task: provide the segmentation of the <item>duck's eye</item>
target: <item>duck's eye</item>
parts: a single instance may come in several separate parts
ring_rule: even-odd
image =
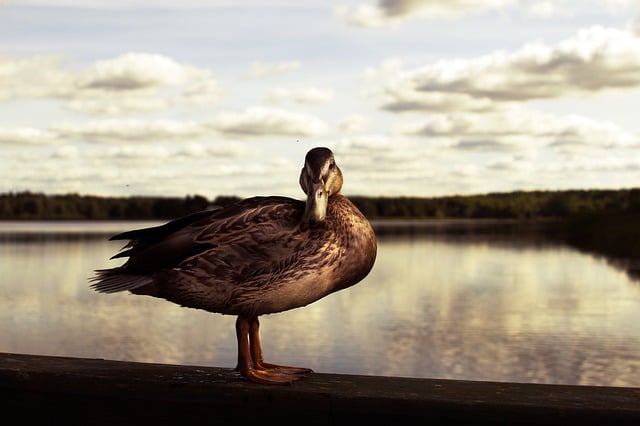
[[[335,162],[333,161],[331,161],[329,165],[329,169],[332,170],[335,168]]]

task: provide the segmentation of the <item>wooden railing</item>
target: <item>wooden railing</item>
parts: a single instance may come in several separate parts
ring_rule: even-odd
[[[640,389],[628,388],[509,383],[326,374],[313,373],[290,386],[266,386],[247,382],[231,369],[208,367],[153,364],[103,360],[0,353],[0,407],[5,420],[17,419],[16,424],[107,424],[111,425],[186,424],[231,425],[252,423],[261,425],[278,424],[312,425],[319,424],[387,424],[394,425],[417,424],[508,424],[553,425],[623,424],[640,425]]]

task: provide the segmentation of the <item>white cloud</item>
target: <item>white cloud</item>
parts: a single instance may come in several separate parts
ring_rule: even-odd
[[[99,154],[102,158],[106,158],[122,160],[131,160],[152,164],[159,160],[170,158],[170,154],[167,148],[162,146],[136,145],[123,145],[110,147],[107,150],[93,155],[95,157]]]
[[[168,100],[158,96],[134,96],[123,97],[117,96],[106,99],[103,97],[92,97],[84,96],[81,98],[72,100],[67,103],[67,107],[71,110],[93,115],[115,116],[133,113],[157,111],[163,111],[170,107]]]
[[[268,101],[276,103],[286,101],[291,101],[302,104],[316,104],[325,103],[331,100],[334,95],[334,91],[331,89],[323,89],[315,87],[308,87],[306,88],[288,89],[282,88],[278,88],[271,90],[268,96]]]
[[[83,72],[77,78],[76,85],[79,89],[68,106],[72,109],[93,114],[119,115],[131,112],[140,112],[164,110],[176,105],[195,104],[215,104],[218,96],[217,83],[209,70],[179,63],[170,58],[161,55],[144,53],[128,53],[109,60],[99,61]]]
[[[365,116],[361,115],[353,115],[345,118],[338,123],[338,128],[341,132],[348,133],[356,133],[361,132],[367,128],[369,121]]]
[[[540,18],[546,18],[554,16],[570,14],[563,7],[556,2],[548,1],[540,1],[529,5],[527,11],[529,15]]]
[[[228,112],[218,114],[212,123],[212,127],[219,132],[227,136],[234,136],[238,137],[271,135],[292,136],[309,136],[324,133],[327,129],[327,125],[319,119],[311,115],[278,109],[259,107],[251,107],[242,112]]]
[[[141,145],[168,142],[190,143],[200,139],[222,136],[234,138],[285,136],[312,136],[326,132],[329,128],[323,121],[311,115],[279,109],[260,107],[253,107],[240,112],[223,112],[211,119],[199,120],[180,120],[162,119],[150,120],[128,119],[104,119],[84,121],[72,121],[54,122],[45,130],[33,128],[0,128],[0,145],[48,145],[72,141],[81,143],[127,145],[132,144]],[[188,155],[189,149],[185,147],[183,154]]]
[[[498,108],[495,104],[489,97],[481,96],[474,96],[471,94],[433,90],[429,91],[417,90],[413,87],[411,82],[400,79],[389,83],[383,96],[382,107],[390,111],[400,112],[409,111],[454,111],[458,110],[471,111],[489,111]]]
[[[251,78],[260,78],[297,70],[302,68],[302,62],[294,60],[292,61],[286,61],[275,63],[270,63],[254,62],[251,66],[250,70],[245,74],[246,77]]]
[[[219,89],[217,81],[212,78],[204,78],[191,81],[189,85],[185,86],[184,91],[180,97],[174,100],[180,104],[193,105],[213,105],[217,103],[219,94]]]
[[[153,143],[167,141],[186,140],[203,137],[206,133],[205,127],[201,122],[185,121],[161,120],[149,121],[108,119],[110,120],[96,120],[78,123],[68,122],[55,123],[50,126],[50,130],[56,134],[60,139],[94,143],[124,144],[135,143]]]
[[[225,161],[251,157],[253,153],[248,149],[235,143],[191,143],[165,145],[141,145],[124,144],[99,147],[83,153],[83,159],[108,164],[124,164],[128,166],[132,163],[156,165],[158,160],[170,159],[172,165],[176,167],[179,163],[192,164],[202,160],[207,163]]]
[[[485,114],[461,113],[431,115],[418,123],[406,125],[400,130],[403,135],[424,136],[432,138],[446,138],[454,140],[453,147],[466,150],[483,150],[502,151],[517,148],[527,149],[545,146],[559,150],[574,148],[583,149],[588,147],[609,149],[614,147],[621,148],[640,147],[640,136],[627,131],[612,123],[593,120],[578,115],[558,116],[520,109],[514,109],[507,111]]]
[[[431,0],[378,0],[370,3],[360,3],[352,7],[345,5],[339,5],[334,8],[334,14],[337,18],[351,26],[369,28],[375,28],[393,26],[408,20],[421,18],[428,19],[456,18],[465,15],[490,11],[503,11],[512,6],[520,4],[530,16],[545,18],[556,16],[566,16],[574,14],[580,8],[575,5],[573,11],[569,6],[557,1],[546,1],[527,2],[516,0],[453,0],[449,1]],[[618,15],[628,12],[630,8],[637,5],[637,0],[599,0],[595,3],[610,15]]]
[[[0,58],[0,100],[4,100],[16,98],[48,98],[68,97],[72,95],[74,83],[73,77],[67,72],[61,69],[62,58],[54,55],[41,55],[28,58],[18,58],[5,56]]]
[[[378,68],[369,67],[363,72],[361,95],[367,98],[377,98],[382,99],[380,106],[388,110],[399,112],[416,110],[433,111],[453,111],[457,110],[476,111],[482,111],[495,109],[495,105],[488,98],[476,97],[463,93],[457,93],[433,91],[418,91],[413,83],[414,76],[420,70],[406,71],[402,70],[403,61],[397,58],[388,58],[383,60]]]
[[[0,100],[23,98],[48,98],[66,100],[68,109],[95,115],[121,115],[132,112],[142,112],[164,110],[177,105],[190,105],[213,104],[217,101],[218,93],[217,83],[209,70],[179,63],[170,58],[161,55],[144,53],[127,53],[112,59],[99,61],[83,70],[77,71],[64,68],[62,59],[57,56],[36,56],[29,58],[17,58],[7,57],[0,59]]]
[[[377,68],[373,67],[369,67],[364,71],[363,76],[363,84],[370,84],[375,82],[381,79],[385,79],[398,73],[402,71],[403,61],[399,58],[390,57],[392,58],[387,58],[382,61],[380,67]]]
[[[15,3],[22,5],[52,7],[61,7],[91,9],[119,9],[123,10],[148,9],[167,9],[171,10],[176,9],[184,10],[194,9],[198,12],[208,9],[223,8],[232,6],[237,7],[248,7],[263,6],[262,0],[235,0],[231,1],[211,0],[185,0],[178,2],[170,0],[129,0],[125,1],[121,0],[0,0],[0,5],[4,3],[10,4]],[[291,0],[278,0],[270,2],[270,5],[282,7],[293,6],[300,6],[299,1]]]
[[[98,61],[82,73],[76,84],[83,88],[96,89],[102,89],[110,91],[122,91],[144,89],[154,87],[170,86],[188,83],[191,78],[198,78],[208,73],[189,66],[182,65],[167,57],[155,54],[137,53],[126,53],[114,59]]]
[[[254,151],[244,145],[231,142],[226,143],[222,142],[214,145],[210,144],[196,143],[188,143],[178,146],[176,151],[171,154],[178,157],[199,158],[212,157],[218,159],[226,158],[230,159],[247,158],[255,155]]]
[[[488,55],[470,59],[442,60],[411,71],[405,72],[388,81],[383,101],[384,107],[390,110],[451,110],[457,108],[463,110],[490,109],[492,103],[517,102],[534,99],[553,98],[578,94],[590,94],[609,89],[636,87],[640,86],[640,38],[629,32],[595,26],[578,32],[575,36],[550,47],[542,43],[530,44],[512,53],[498,51]]]
[[[432,18],[455,17],[469,13],[504,8],[517,0],[453,0],[449,1],[431,0],[379,0],[374,4],[360,4],[352,8],[342,5],[337,7],[334,11],[335,15],[350,25],[361,27],[381,27],[395,24],[401,21],[419,17]]]
[[[53,133],[34,128],[26,127],[18,127],[12,128],[0,127],[0,146],[5,145],[14,145],[18,146],[31,145],[49,145],[58,143],[61,141]]]
[[[634,18],[630,20],[627,26],[628,31],[629,31],[634,34],[635,34],[636,37],[640,37],[640,14],[637,14]]]
[[[68,160],[73,160],[79,157],[79,151],[77,147],[73,145],[63,145],[54,152],[52,156],[54,158],[58,158]]]
[[[405,179],[408,173],[418,173],[425,172],[425,163],[437,155],[438,144],[426,144],[401,136],[394,136],[371,134],[367,135],[350,136],[339,139],[334,145],[334,150],[340,159],[340,164],[345,166],[345,169],[351,169],[352,173],[370,176],[375,176],[377,180],[384,175],[395,181]]]
[[[448,150],[446,145],[435,141],[423,141],[398,135],[394,136],[372,134],[344,137],[335,142],[332,147],[345,174],[344,192],[348,194],[384,194],[388,196],[404,195],[408,196],[420,193],[434,195],[443,195],[462,192],[471,192],[471,185],[480,186],[486,184],[480,167],[470,163],[460,151]]]
[[[631,7],[635,5],[637,6],[637,0],[599,0],[598,2],[608,13],[616,15],[622,13],[626,11]]]

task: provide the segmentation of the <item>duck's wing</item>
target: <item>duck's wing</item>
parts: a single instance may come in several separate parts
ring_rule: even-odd
[[[112,236],[109,240],[131,240],[111,259],[128,257],[127,263],[119,267],[108,269],[97,270],[95,276],[90,279],[92,288],[97,291],[110,293],[135,289],[153,283],[152,275],[155,270],[174,267],[185,258],[191,256],[204,248],[192,242],[190,227],[195,223],[201,221],[206,221],[222,209],[221,207],[194,213],[169,222],[164,225],[128,231]]]
[[[319,226],[312,230],[300,222],[304,211],[304,202],[282,197],[257,197],[234,205],[233,210],[224,210],[206,225],[195,238],[193,242],[209,247],[200,253],[184,260],[176,269],[188,271],[194,276],[213,285],[224,284],[229,288],[233,287],[241,292],[246,292],[256,286],[280,283],[285,275],[290,274],[316,257],[322,257],[324,253],[320,248],[328,240],[336,240],[330,236],[323,235]]]
[[[128,257],[127,261],[122,267],[97,271],[92,287],[98,291],[111,292],[130,290],[152,283],[154,273],[163,270],[187,268],[207,264],[206,272],[213,275],[227,273],[211,266],[216,263],[220,268],[238,268],[237,264],[243,260],[243,267],[250,263],[248,254],[263,250],[262,244],[266,235],[271,238],[284,228],[288,229],[297,226],[304,208],[304,202],[283,197],[254,197],[228,206],[222,209],[210,210],[196,213],[175,220],[161,226],[129,231],[111,237],[112,241],[126,239],[132,240],[113,258]],[[206,257],[203,263],[200,258],[206,251]],[[264,261],[264,252],[259,258]]]
[[[196,212],[174,220],[160,226],[144,228],[135,230],[127,231],[110,237],[110,240],[121,240],[144,241],[152,242],[155,241],[159,241],[171,234],[202,219],[210,217],[214,214],[222,210],[222,207],[214,207],[212,209]],[[122,253],[121,253],[113,257],[123,257]]]
[[[218,245],[230,239],[244,238],[248,241],[253,237],[260,237],[255,234],[267,235],[270,231],[285,230],[289,231],[299,226],[304,208],[304,202],[285,197],[271,196],[269,197],[254,197],[233,204],[220,211],[202,226],[199,233],[195,238],[195,242]]]
[[[193,213],[159,226],[128,231],[112,236],[109,240],[131,240],[120,251],[110,259],[128,257],[129,261],[126,266],[132,269],[147,272],[158,268],[175,266],[183,258],[192,254],[199,247],[189,247],[188,230],[194,223],[209,219],[223,208],[217,208]]]

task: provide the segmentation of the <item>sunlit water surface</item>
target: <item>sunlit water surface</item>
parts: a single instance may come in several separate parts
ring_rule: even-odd
[[[438,232],[421,235],[380,236],[377,262],[371,274],[358,285],[327,297],[307,307],[263,317],[261,331],[268,361],[303,366],[322,372],[479,380],[624,386],[640,386],[640,284],[604,260],[559,244],[517,235],[449,233],[446,226],[427,223],[423,226],[441,226]],[[123,244],[106,240],[107,235],[149,224],[120,222],[40,223],[0,222],[0,352],[10,352],[229,367],[235,366],[236,351],[234,318],[181,307],[163,300],[128,294],[99,294],[89,289],[87,281],[94,269],[117,266],[122,260],[108,260]]]

